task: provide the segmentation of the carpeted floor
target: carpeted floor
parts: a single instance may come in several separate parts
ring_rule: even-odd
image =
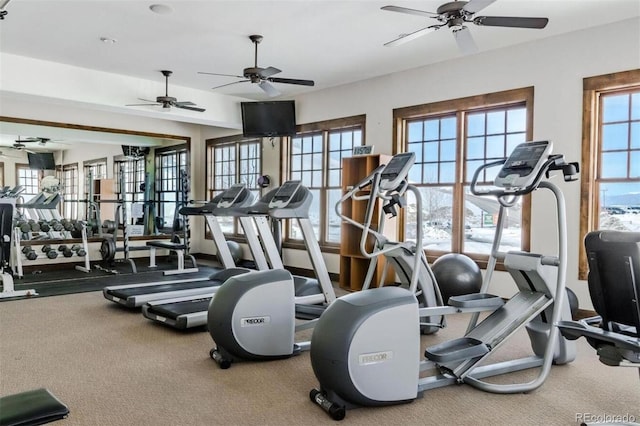
[[[316,383],[307,352],[290,359],[260,363],[250,362],[235,364],[228,370],[221,370],[208,356],[213,343],[208,333],[201,330],[179,332],[147,320],[139,312],[127,310],[105,300],[99,291],[27,300],[18,300],[0,304],[0,396],[41,387],[47,387],[70,408],[70,416],[58,425],[271,425],[333,424],[326,414],[308,400],[308,392]],[[587,413],[595,415],[631,415],[640,420],[640,383],[636,369],[606,367],[598,362],[593,350],[581,339],[577,360],[569,365],[554,367],[548,380],[540,389],[529,394],[503,395],[488,394],[464,385],[429,391],[420,399],[406,405],[350,410],[344,423],[357,425],[576,425],[576,415]],[[466,316],[449,317],[449,327],[436,335],[423,337],[423,347],[459,335],[466,325]],[[524,354],[528,347],[526,336],[518,334],[504,351],[502,357]],[[529,372],[517,374],[518,378],[534,376]]]

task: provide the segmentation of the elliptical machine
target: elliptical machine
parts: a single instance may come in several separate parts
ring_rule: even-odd
[[[577,180],[578,163],[566,163],[561,155],[550,155],[552,146],[548,141],[519,144],[508,159],[481,166],[474,175],[470,191],[476,195],[494,196],[501,206],[488,269],[480,293],[450,297],[448,306],[420,308],[414,293],[401,288],[390,287],[353,293],[336,300],[316,323],[311,340],[310,359],[321,388],[311,390],[309,398],[336,420],[344,418],[346,409],[362,406],[379,406],[411,402],[427,390],[454,384],[466,383],[485,391],[496,393],[516,393],[532,391],[542,385],[549,373],[551,365],[571,362],[575,357],[575,343],[561,337],[555,324],[560,320],[571,318],[565,287],[567,246],[565,208],[563,195],[555,185],[542,179],[552,170],[561,170],[566,181]],[[539,188],[549,189],[555,197],[558,216],[558,256],[548,256],[518,252],[500,253],[499,247],[506,209],[514,205],[519,197]],[[477,314],[473,315],[465,336],[427,348],[424,361],[419,360],[420,336],[418,319],[425,316],[477,312],[494,311],[477,324]],[[526,327],[534,354],[526,358],[478,366],[522,327]],[[503,260],[519,291],[505,303],[498,297],[487,293],[493,269],[498,258]],[[538,376],[530,382],[505,385],[483,382],[484,378],[536,367],[540,368]],[[494,182],[495,189],[481,191],[477,185],[478,177],[486,168],[502,166]],[[434,374],[420,378],[420,373],[431,369]],[[417,245],[421,248],[421,234],[418,233]]]

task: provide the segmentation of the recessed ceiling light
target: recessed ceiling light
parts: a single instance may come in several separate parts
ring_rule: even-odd
[[[100,37],[100,41],[107,44],[113,44],[117,42],[117,40],[109,37]]]
[[[169,14],[174,11],[173,10],[170,6],[163,4],[154,4],[148,7],[153,12],[159,14]]]

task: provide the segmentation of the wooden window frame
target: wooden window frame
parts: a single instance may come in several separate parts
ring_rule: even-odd
[[[358,115],[303,124],[296,126],[296,136],[308,133],[322,133],[323,143],[322,187],[315,187],[312,189],[320,191],[320,211],[327,212],[328,196],[328,190],[332,189],[341,188],[341,186],[335,187],[328,187],[328,136],[332,131],[336,131],[359,127],[362,135],[361,143],[366,145],[366,114]],[[291,165],[291,153],[292,149],[291,145],[292,137],[282,138],[281,182],[291,179],[292,168]],[[329,242],[325,240],[326,231],[328,226],[326,215],[320,215],[320,238],[318,242],[323,252],[332,253],[339,253],[340,242]],[[283,247],[297,249],[306,249],[302,240],[294,240],[289,237],[289,226],[288,221],[283,226]]]
[[[521,88],[466,97],[394,109],[393,114],[393,154],[403,152],[407,134],[406,120],[414,118],[433,116],[434,117],[454,114],[458,117],[456,135],[457,144],[456,153],[456,180],[453,185],[452,228],[452,253],[464,253],[476,261],[481,268],[486,268],[489,255],[474,253],[466,253],[462,251],[464,234],[464,218],[462,212],[464,201],[464,187],[467,183],[464,174],[465,159],[464,152],[466,133],[466,123],[465,114],[494,108],[507,107],[521,102],[526,108],[526,141],[532,141],[533,134],[534,86]],[[521,250],[529,252],[531,244],[531,195],[523,196],[522,203],[521,236]],[[426,251],[428,260],[432,262],[440,256],[450,252],[440,251]],[[404,213],[399,216],[399,229],[404,229],[406,219]]]
[[[600,98],[602,94],[628,90],[640,86],[640,69],[631,70],[590,77],[583,79],[583,104],[581,170],[580,212],[579,245],[578,278],[586,281],[588,273],[588,265],[583,240],[587,233],[598,228],[599,196],[596,190],[599,164],[601,118],[600,111]]]
[[[233,135],[224,137],[208,139],[205,142],[205,154],[206,158],[205,162],[206,192],[208,200],[213,199],[217,192],[228,188],[217,188],[215,184],[216,176],[214,166],[215,159],[213,158],[216,147],[224,145],[234,146],[236,154],[235,161],[235,179],[233,183],[237,183],[240,176],[242,177],[240,163],[241,159],[240,154],[240,149],[242,145],[251,143],[258,144],[259,158],[258,164],[259,168],[257,175],[262,176],[263,166],[262,139],[253,137],[248,138],[241,135]],[[234,230],[233,234],[224,234],[233,240],[241,242],[245,240],[245,236],[242,233],[238,221],[234,219]],[[255,186],[247,186],[248,190],[261,192],[261,188],[257,184],[257,179]],[[205,239],[212,239],[210,232],[205,226]]]

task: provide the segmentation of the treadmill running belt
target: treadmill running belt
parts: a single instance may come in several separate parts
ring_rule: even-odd
[[[122,299],[125,299],[132,296],[147,294],[161,293],[171,291],[209,287],[223,284],[220,281],[207,279],[208,280],[187,282],[176,284],[160,284],[152,286],[144,286],[110,290],[108,292],[109,294]]]
[[[175,320],[181,315],[207,311],[212,297],[206,297],[206,298],[170,303],[149,307],[148,312],[157,315]]]

